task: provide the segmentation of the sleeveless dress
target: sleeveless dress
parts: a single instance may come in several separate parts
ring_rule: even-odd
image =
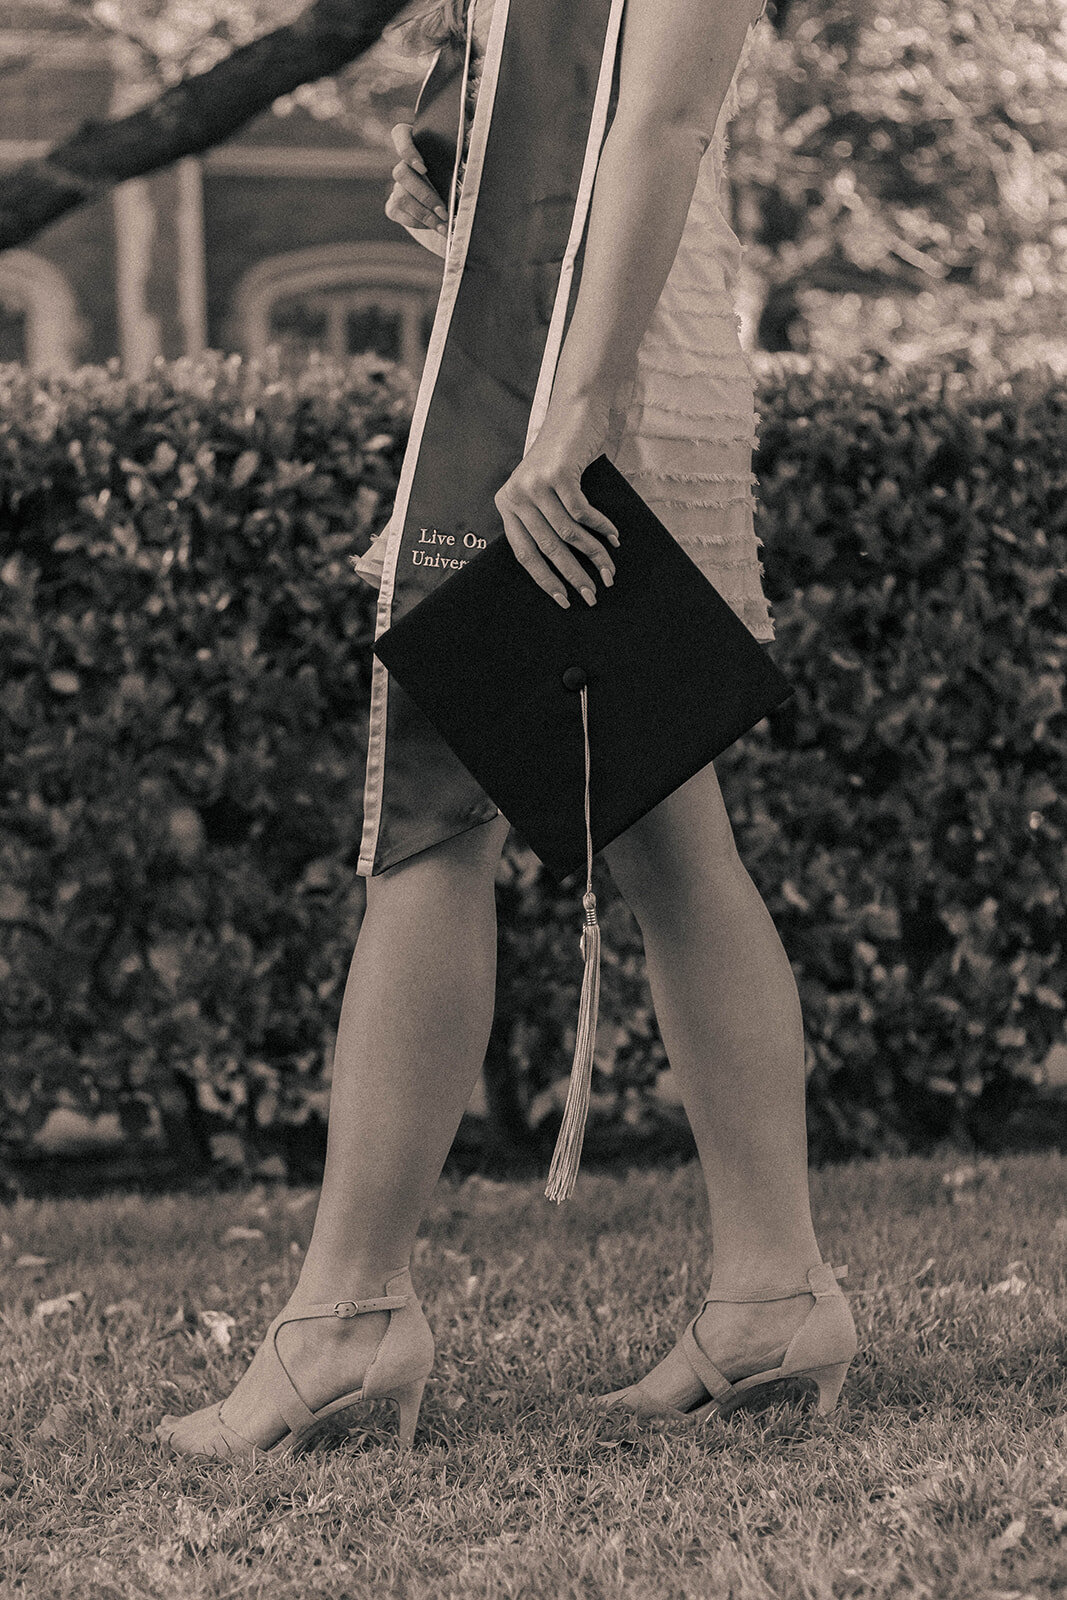
[[[632,378],[620,384],[610,415],[605,452],[761,643],[774,640],[773,620],[760,580],[764,570],[754,523],[756,477],[750,466],[758,432],[754,401],[755,374],[741,344],[735,298],[743,248],[724,214],[726,128],[737,107],[737,89],[755,26],[766,10],[765,5],[750,27],[702,163],[677,254],[636,355]],[[474,8],[466,117],[457,191],[463,175],[493,0],[470,0]],[[386,540],[379,534],[353,568],[375,587],[380,587]]]

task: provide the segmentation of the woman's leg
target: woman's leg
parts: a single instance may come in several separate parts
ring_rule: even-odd
[[[334,1057],[325,1172],[311,1241],[290,1303],[380,1295],[386,1276],[407,1264],[418,1228],[471,1094],[487,1048],[494,1010],[497,939],[495,873],[509,824],[500,816],[367,879],[367,904],[345,987]],[[358,1383],[389,1321],[387,1312],[334,1321],[319,1319],[287,1324],[278,1333],[278,1352],[311,1410]],[[260,1383],[264,1359],[262,1345],[225,1405],[226,1421],[249,1439],[281,1435]]]
[[[692,1127],[707,1187],[714,1252],[709,1291],[756,1295],[804,1286],[807,1268],[822,1261],[809,1212],[803,1026],[797,987],[788,958],[767,907],[739,857],[714,767],[709,764],[605,850],[609,868],[643,933],[648,976],[661,1036]],[[704,1311],[696,1330],[698,1341],[730,1379],[771,1366],[814,1301],[807,1296],[766,1306],[716,1304]],[[649,1394],[684,1406],[705,1396],[697,1383],[689,1396]]]
[[[406,1262],[484,1059],[494,1014],[497,941],[495,872],[510,825],[500,816],[367,880],[367,906],[345,990],[335,1052],[325,1173],[314,1229],[299,1280],[303,1298],[332,1294],[343,1276],[373,1277]]]

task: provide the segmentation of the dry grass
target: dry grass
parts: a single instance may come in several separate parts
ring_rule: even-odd
[[[414,1272],[439,1348],[413,1454],[401,1460],[387,1443],[393,1413],[381,1406],[373,1430],[291,1460],[228,1463],[166,1456],[150,1431],[164,1410],[182,1412],[226,1393],[291,1284],[312,1223],[314,1194],[258,1190],[242,1195],[19,1202],[3,1215],[3,1510],[0,1593],[52,1600],[346,1597],[699,1600],[861,1596],[986,1600],[1062,1595],[1067,1584],[1067,1423],[1064,1404],[1067,1289],[1067,1157],[1020,1155],[966,1169],[959,1156],[852,1164],[811,1174],[817,1226],[826,1260],[843,1263],[861,1343],[836,1412],[823,1419],[785,1400],[698,1429],[589,1413],[582,1396],[622,1385],[666,1351],[697,1304],[709,1270],[705,1206],[698,1168],[617,1178],[582,1175],[576,1199],[558,1211],[535,1184],[442,1183],[415,1258]],[[200,1312],[228,1311],[236,1320],[228,1351]],[[38,1304],[81,1293],[68,1309],[37,1313]],[[222,1242],[234,1223],[264,1236]],[[52,1258],[49,1265],[18,1265],[27,1254]]]

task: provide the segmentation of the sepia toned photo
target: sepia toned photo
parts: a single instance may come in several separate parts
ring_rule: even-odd
[[[1063,0],[6,0],[0,11],[0,1592],[8,1600],[1048,1600],[1067,1589],[1067,14]]]

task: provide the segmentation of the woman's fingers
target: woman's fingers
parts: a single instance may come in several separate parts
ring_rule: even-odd
[[[553,564],[562,578],[580,592],[590,605],[595,603],[595,586],[588,572],[571,553],[571,548],[580,550],[594,561],[606,586],[612,586],[614,575],[614,564],[600,541],[570,517],[559,498],[555,496],[554,525],[545,511],[533,502],[524,502],[521,509],[499,495],[495,502],[507,529],[510,521],[523,531],[529,547],[509,536],[509,541],[517,555],[524,549],[537,551],[540,557],[529,568],[542,588],[555,596],[559,589],[559,578],[549,563]]]
[[[390,133],[401,160],[393,167],[394,188],[386,202],[385,211],[390,220],[397,221],[402,225],[423,228],[437,228],[443,232],[447,223],[448,213],[441,197],[425,177],[426,167],[410,136],[410,124],[395,124]]]
[[[562,535],[539,506],[531,506],[523,512],[524,524],[540,551],[558,570],[565,580],[581,593],[589,604],[595,603],[596,596],[594,583],[587,569],[578,562],[572,553],[572,547],[589,554],[596,564],[606,585],[610,586],[613,580],[614,566],[600,542],[586,530],[580,529],[568,516]]]
[[[535,543],[515,514],[508,510],[498,507],[504,524],[506,538],[518,561],[540,587],[547,593],[564,609],[569,608],[570,602],[558,575],[540,553]]]
[[[442,234],[447,233],[447,220],[411,199],[403,188],[397,185],[388,198],[384,210],[388,218],[409,229],[435,230]]]
[[[580,526],[593,527],[617,546],[619,542],[617,530],[609,518],[594,507],[581,492],[580,488],[574,488],[565,499],[559,491],[555,491],[569,517]]]
[[[566,496],[558,489],[553,489],[553,497],[559,506],[561,515],[557,515],[549,508],[549,519],[557,532],[565,541],[589,554],[602,566],[607,557],[602,544],[590,530],[590,525],[617,548],[619,543],[618,533],[611,521],[588,502],[579,489],[567,492]]]
[[[413,123],[400,121],[390,129],[390,137],[398,155],[410,154],[411,150],[415,149],[412,137]]]
[[[389,195],[384,208],[387,218],[407,228],[436,230],[442,234],[447,233],[447,212],[442,216],[437,206],[432,210],[412,198],[401,184],[397,184]]]
[[[425,177],[427,170],[425,164],[412,138],[413,123],[398,122],[391,130],[391,136],[395,151]]]
[[[447,210],[436,190],[426,179],[419,176],[409,164],[399,161],[392,170],[392,175],[397,185],[402,189],[424,210],[430,212],[436,211],[443,219],[447,220]]]

